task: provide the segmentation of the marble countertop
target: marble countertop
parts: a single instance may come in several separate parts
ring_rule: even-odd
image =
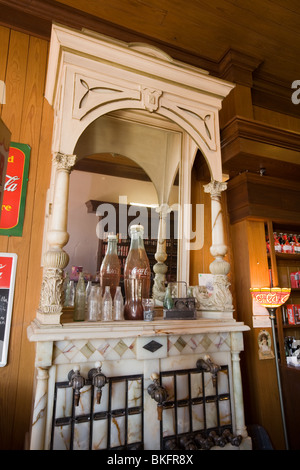
[[[152,321],[135,321],[89,322],[68,322],[57,325],[41,325],[36,319],[31,323],[27,330],[28,339],[33,342],[46,341],[57,341],[74,339],[93,338],[114,338],[138,336],[154,336],[184,334],[196,334],[214,332],[248,331],[250,328],[242,322],[238,322],[233,319],[227,320],[221,320],[205,319],[201,318],[193,320],[166,320],[161,317],[157,317]]]

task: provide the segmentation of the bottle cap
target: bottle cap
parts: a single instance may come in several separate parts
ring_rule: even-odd
[[[141,225],[132,225],[130,228],[131,232],[137,231],[142,232],[144,232],[144,227]]]

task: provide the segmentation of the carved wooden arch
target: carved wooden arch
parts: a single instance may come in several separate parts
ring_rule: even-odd
[[[221,180],[222,174],[218,114],[222,100],[232,89],[233,85],[210,76],[206,72],[172,60],[167,55],[149,47],[136,50],[127,44],[88,32],[84,33],[54,25],[52,32],[45,97],[55,108],[53,151],[72,155],[77,141],[89,124],[99,117],[114,111],[124,109],[140,109],[160,115],[175,123],[191,137],[206,159],[213,180]]]

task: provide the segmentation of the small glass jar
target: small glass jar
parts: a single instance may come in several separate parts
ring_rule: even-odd
[[[143,305],[143,313],[144,321],[153,321],[154,317],[154,299],[150,298],[146,298],[148,299],[143,299],[142,303]]]

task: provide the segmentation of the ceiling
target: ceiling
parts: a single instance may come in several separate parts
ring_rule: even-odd
[[[50,37],[52,21],[75,27],[86,27],[126,41],[142,41],[153,44],[161,48],[177,59],[182,58],[186,61],[205,68],[214,74],[218,74],[218,64],[228,50],[233,49],[257,59],[258,68],[255,72],[257,76],[290,90],[293,81],[300,78],[300,0],[110,0],[0,0],[0,24],[11,24],[22,29],[31,29],[41,36]]]
[[[271,75],[284,85],[290,87],[291,83],[300,77],[300,2],[296,0],[129,0],[116,0],[108,2],[107,0],[59,0],[58,3],[74,7],[97,17],[161,42],[184,50],[213,62],[218,63],[228,49],[234,49],[259,59],[261,62],[259,74]]]

